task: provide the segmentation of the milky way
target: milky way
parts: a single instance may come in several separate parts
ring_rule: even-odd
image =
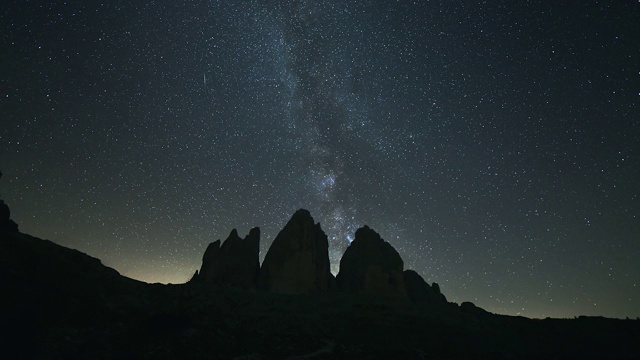
[[[639,3],[626,1],[615,5],[478,2],[162,1],[133,2],[14,2],[9,3],[0,15],[1,65],[0,191],[22,231],[86,252],[127,276],[151,282],[185,282],[198,267],[208,242],[225,238],[234,227],[243,237],[253,225],[262,228],[261,259],[280,229],[298,208],[307,208],[329,236],[332,272],[339,271],[339,259],[359,226],[368,224],[399,251],[407,268],[414,269],[430,282],[437,281],[451,302],[471,301],[490,311],[536,317],[590,315],[640,317],[640,240],[640,109]]]

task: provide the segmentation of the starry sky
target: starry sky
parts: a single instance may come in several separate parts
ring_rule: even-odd
[[[185,283],[199,266],[208,242],[225,238],[234,227],[243,237],[253,225],[261,227],[261,259],[276,235],[298,208],[307,208],[329,236],[332,271],[337,273],[341,256],[357,228],[367,223],[399,251],[407,268],[414,269],[430,282],[436,281],[451,302],[470,301],[492,312],[533,317],[572,317],[578,315],[640,317],[640,3],[636,1],[595,2],[475,1],[44,1],[5,1],[0,17],[0,171],[0,191],[22,231],[90,254],[127,276],[148,282]]]

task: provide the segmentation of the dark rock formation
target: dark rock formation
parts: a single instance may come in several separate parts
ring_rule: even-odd
[[[18,232],[18,225],[14,221],[10,219],[10,210],[8,205],[4,201],[0,199],[0,233],[14,232]],[[0,172],[0,179],[2,176],[2,172]]]
[[[340,262],[340,271],[336,279],[338,287],[341,291],[352,293],[362,293],[383,296],[406,296],[403,273],[403,261],[397,251],[387,242],[382,239],[378,233],[368,227],[364,226],[356,231],[354,240],[346,250]]]
[[[0,200],[0,233],[13,232],[18,232],[18,225],[14,221],[10,219],[10,211],[9,206],[5,204],[3,200]]]
[[[127,278],[88,255],[21,233],[0,233],[0,344],[3,359],[168,359],[172,358],[269,359],[351,358],[440,359],[639,359],[640,320],[607,319],[602,317],[581,317],[573,319],[537,319],[491,314],[469,302],[439,306],[414,306],[397,298],[351,295],[337,292],[313,296],[292,296],[227,288],[211,289],[196,281],[180,285],[147,284]],[[322,238],[319,228],[306,214],[291,225],[308,239]],[[208,254],[219,260],[226,247],[218,242]],[[407,293],[411,296],[411,281],[422,279],[405,271]],[[369,258],[376,258],[371,250],[361,251]],[[231,246],[238,241],[236,233],[227,244]],[[365,238],[376,244],[384,241]],[[435,283],[430,290],[438,292]],[[364,239],[361,231],[356,239]]]
[[[295,294],[323,292],[328,290],[334,281],[333,276],[330,271],[330,265],[328,253],[328,240],[319,223],[315,224],[308,210],[300,209],[292,217],[276,237],[267,253],[261,268],[258,283],[258,288],[270,292]]]
[[[199,274],[194,274],[193,278],[209,283],[213,282],[217,272],[222,267],[221,244],[221,240],[218,239],[208,245],[203,256],[202,265]]]
[[[219,239],[208,246],[203,257],[203,263],[199,273],[194,274],[192,281],[200,281],[209,284],[227,287],[246,288],[250,288],[254,287],[260,267],[259,260],[259,250],[260,232],[258,227],[251,229],[248,235],[243,239],[238,236],[236,228],[232,230],[229,236],[222,245]]]
[[[198,281],[199,279],[199,270],[196,270],[194,274],[189,281],[189,282]]]
[[[460,304],[460,309],[462,312],[479,316],[484,316],[489,314],[490,313],[481,308],[476,306],[475,304],[471,302],[465,301]]]
[[[405,287],[407,295],[412,302],[420,304],[437,304],[448,303],[445,297],[441,292],[438,284],[434,282],[432,286],[431,286],[416,272],[412,270],[405,270],[403,274]]]

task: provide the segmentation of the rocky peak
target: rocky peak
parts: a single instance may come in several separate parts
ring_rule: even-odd
[[[294,294],[323,292],[330,288],[334,280],[333,276],[330,272],[330,265],[328,253],[328,240],[319,223],[315,223],[308,210],[301,209],[296,212],[274,240],[265,257],[258,280],[258,288],[262,290],[280,293],[289,293]]]
[[[354,293],[363,293],[384,296],[406,297],[403,273],[404,263],[397,251],[376,232],[366,225],[356,231],[354,240],[346,250],[340,262],[340,272],[336,278],[339,289],[345,292]]]
[[[205,252],[203,259],[203,263],[199,274],[194,275],[194,280],[220,286],[244,288],[253,288],[255,284],[259,269],[259,248],[260,232],[258,227],[251,229],[248,235],[243,239],[239,237],[236,229],[233,229],[226,240],[221,244],[220,240],[210,243]]]

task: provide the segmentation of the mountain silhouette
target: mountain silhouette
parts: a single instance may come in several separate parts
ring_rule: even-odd
[[[191,281],[201,282],[212,285],[216,285],[226,287],[253,288],[260,269],[259,256],[260,229],[256,227],[250,230],[250,232],[243,240],[239,236],[235,228],[221,246],[220,239],[208,245],[203,257],[203,263],[199,273],[195,274]]]
[[[640,321],[590,317],[542,320],[492,314],[467,301],[459,305],[447,301],[436,282],[430,285],[415,271],[406,268],[398,252],[367,225],[357,230],[354,240],[345,252],[336,279],[329,271],[327,236],[306,210],[298,210],[276,237],[261,267],[258,260],[260,230],[254,227],[244,239],[234,229],[223,243],[219,240],[207,246],[201,268],[188,283],[176,285],[149,284],[127,278],[87,254],[15,231],[0,233],[0,312],[2,358],[103,359],[319,359],[342,358],[449,359],[485,358],[504,359],[580,358],[585,359],[639,359]]]
[[[0,199],[0,233],[9,233],[18,232],[18,224],[11,219],[9,206],[3,201],[5,200]],[[2,173],[0,170],[0,180],[2,177]]]
[[[266,255],[258,277],[258,288],[261,290],[282,293],[299,294],[323,292],[333,287],[335,280],[330,271],[330,263],[328,249],[328,239],[319,223],[315,223],[308,210],[301,209],[296,212],[276,237]]]

